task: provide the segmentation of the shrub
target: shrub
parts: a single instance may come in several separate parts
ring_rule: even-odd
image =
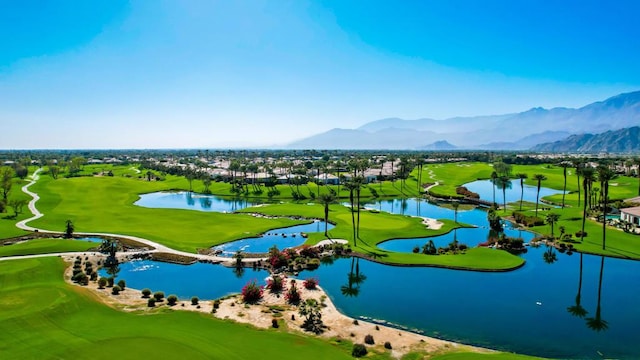
[[[144,298],[149,298],[151,294],[151,290],[147,288],[146,288],[141,291],[143,299]]]
[[[369,334],[365,336],[364,341],[366,344],[373,345],[375,343],[372,335]]]
[[[96,281],[98,277],[98,273],[96,271],[92,271],[90,277],[91,281]]]
[[[278,320],[274,318],[273,320],[272,318],[272,326],[273,328],[277,328],[279,327]]]
[[[156,302],[155,298],[149,298],[147,304],[148,307],[154,307]]]
[[[157,302],[158,302],[162,301],[165,295],[164,292],[160,291],[153,293],[153,296]]]
[[[311,258],[307,263],[307,268],[312,269],[317,269],[320,265],[321,264],[320,259],[316,258]]]
[[[196,296],[195,296],[191,298],[191,304],[194,305],[198,305],[199,301],[199,298]]]
[[[277,293],[281,292],[284,286],[284,283],[282,277],[275,275],[272,278],[268,280],[267,284],[267,288],[273,293]]]
[[[412,250],[413,253],[418,253],[420,251],[420,247],[416,245]]]
[[[308,279],[304,280],[303,285],[306,289],[311,290],[316,289],[318,284],[318,279],[314,278],[306,278]]]
[[[582,236],[587,237],[587,232],[585,231],[584,233],[580,230],[576,232],[575,235],[577,238],[581,238]]]
[[[220,305],[221,301],[218,299],[214,301],[213,304],[213,309],[218,309]]]
[[[389,349],[389,350],[392,349],[392,346],[390,342],[388,341],[384,343],[384,348]]]
[[[300,294],[297,290],[295,283],[292,283],[289,289],[285,295],[285,299],[291,304],[295,304],[299,303],[301,299]]]
[[[114,285],[115,278],[114,277],[110,277],[108,278],[107,279],[107,287],[113,287]]]
[[[169,295],[167,298],[167,303],[170,307],[171,306],[175,305],[178,299],[176,295]]]
[[[319,256],[320,250],[316,247],[312,247],[308,245],[303,245],[299,252],[301,256],[311,258],[316,258]]]
[[[125,290],[126,284],[126,283],[124,279],[120,279],[122,280],[119,280],[117,284],[118,284],[118,286],[122,289],[120,290]]]
[[[112,287],[112,294],[114,295],[118,295],[121,290],[121,288],[117,285],[116,285]]]
[[[99,289],[103,289],[106,286],[108,282],[107,278],[103,277],[101,277],[98,281],[98,282]]]
[[[81,272],[79,272],[74,275],[73,275],[72,279],[74,282],[82,284],[86,282],[87,281],[87,277],[85,273]]]
[[[263,294],[263,288],[257,285],[256,280],[252,280],[243,287],[242,291],[243,301],[246,303],[254,303],[258,301],[262,298]]]
[[[352,351],[352,356],[357,358],[361,357],[366,356],[368,352],[364,344],[354,344]]]

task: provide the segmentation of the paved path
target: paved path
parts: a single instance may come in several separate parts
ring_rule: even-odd
[[[208,260],[218,262],[228,262],[236,260],[225,257],[197,254],[176,250],[150,240],[138,237],[126,235],[109,233],[75,232],[74,235],[87,236],[106,236],[129,239],[146,245],[154,249],[146,252],[161,252],[174,254],[178,255],[187,256],[201,260]],[[22,187],[22,191],[32,197],[32,200],[28,203],[28,207],[33,216],[27,219],[20,221],[15,225],[19,228],[28,231],[32,231],[41,233],[58,234],[62,234],[62,232],[37,228],[27,225],[28,222],[38,219],[44,215],[36,207],[36,202],[40,199],[37,193],[30,191],[29,187],[33,185],[39,178],[39,173],[43,170],[40,168],[35,171],[31,177],[31,182]],[[34,255],[14,256],[0,258],[0,260],[20,259],[49,256],[53,256],[74,255],[78,252],[71,252],[69,253],[55,253]],[[123,252],[119,254],[133,254],[136,252]],[[256,259],[243,259],[243,261],[252,261]]]

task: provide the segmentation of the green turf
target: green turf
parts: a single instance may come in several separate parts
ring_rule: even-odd
[[[0,262],[0,359],[57,359],[64,358],[121,359],[163,359],[168,358],[199,359],[347,359],[351,356],[342,349],[327,342],[310,337],[269,330],[258,330],[252,327],[214,319],[211,315],[184,311],[156,310],[150,314],[122,312],[96,302],[95,297],[90,291],[65,284],[62,279],[64,264],[60,258],[40,258]]]
[[[58,239],[35,239],[24,242],[0,247],[0,257],[10,256],[40,254],[67,252],[80,252],[89,250],[89,249],[98,247],[100,245],[93,242],[80,240]]]
[[[19,229],[14,225],[18,222],[24,219],[31,217],[31,215],[26,204],[25,203],[22,213],[16,216],[13,207],[7,207],[4,212],[0,213],[0,239],[15,237],[28,234],[28,232]],[[8,197],[8,201],[15,200],[23,200],[28,201],[32,198],[20,190],[25,185],[31,180],[23,180],[15,178],[10,192]]]

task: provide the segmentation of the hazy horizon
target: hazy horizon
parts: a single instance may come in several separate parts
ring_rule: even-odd
[[[0,55],[0,115],[8,135],[0,143],[1,149],[177,149],[272,148],[334,128],[355,128],[374,120],[396,117],[410,119],[492,115],[522,112],[534,107],[579,107],[623,93],[640,89],[638,30],[634,18],[640,5],[628,0],[609,4],[569,2],[559,4],[537,3],[450,1],[441,3],[372,1],[259,1],[246,3],[197,1],[131,2],[117,0],[105,2],[10,3],[0,13],[0,37],[5,47]]]

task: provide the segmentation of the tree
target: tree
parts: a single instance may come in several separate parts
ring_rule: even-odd
[[[577,178],[578,192],[578,206],[580,206],[581,196],[581,187],[580,176],[582,173],[583,168],[585,167],[583,162],[581,161],[583,160],[575,160],[574,159],[573,164]],[[586,192],[585,194],[585,202],[586,200]]]
[[[10,192],[13,185],[13,177],[15,176],[15,172],[12,167],[6,166],[2,166],[0,169],[0,189],[2,192],[3,202],[7,205],[7,200],[9,192]]]
[[[497,179],[493,180],[495,181],[495,185],[499,187],[502,191],[503,195],[503,211],[506,212],[506,190],[507,188],[511,188],[512,184],[508,176],[504,175],[500,175]]]
[[[633,160],[636,166],[636,175],[638,179],[638,196],[640,196],[640,157],[637,157]]]
[[[27,203],[27,201],[23,199],[14,199],[9,201],[8,205],[14,208],[15,217],[19,216],[22,212],[24,207]]]
[[[73,236],[74,229],[75,229],[73,224],[71,220],[67,220],[66,223],[64,238],[72,238]]]
[[[534,174],[533,178],[537,181],[537,192],[536,199],[535,216],[537,217],[538,210],[539,196],[540,191],[541,187],[541,182],[547,179],[546,176],[545,176],[541,174]]]
[[[567,168],[571,166],[571,163],[566,161],[564,161],[560,163],[559,166],[563,168],[564,183],[563,188],[562,204],[562,208],[566,207],[565,206],[566,184],[567,186]]]
[[[319,198],[320,202],[324,205],[324,212],[325,230],[324,234],[327,238],[328,236],[328,224],[329,210],[329,205],[335,202],[336,199],[334,195],[330,193],[322,193]]]
[[[211,178],[208,173],[204,173],[202,177],[202,179],[204,187],[204,193],[206,194],[210,194],[211,192],[209,188],[212,182]]]
[[[607,166],[601,165],[597,168],[598,178],[601,185],[602,190],[603,212],[602,218],[603,224],[603,232],[602,249],[604,250],[606,246],[606,217],[608,202],[608,195],[609,181],[615,178],[616,174]]]
[[[554,233],[554,227],[555,223],[559,220],[560,216],[559,214],[553,213],[548,213],[546,216],[546,220],[547,224],[549,224],[551,228],[551,235],[555,240]]]
[[[597,305],[595,315],[594,317],[586,319],[587,323],[587,326],[591,329],[595,331],[602,331],[608,329],[608,324],[606,320],[602,319],[601,312],[601,294],[603,274],[604,264],[604,256],[601,256],[601,265],[599,277],[599,283]]]
[[[311,298],[306,300],[300,305],[299,312],[300,316],[304,316],[305,318],[303,325],[304,329],[318,334],[322,332],[323,326],[321,310],[321,306],[316,299]]]
[[[354,210],[354,193],[356,185],[353,181],[347,181],[343,186],[349,190],[350,212],[351,210],[352,224],[353,233],[354,247],[358,246],[357,245],[357,241],[356,226]]]
[[[496,204],[495,195],[496,181],[498,177],[498,175],[496,171],[493,171],[491,174],[491,179],[493,194],[493,204]]]
[[[454,211],[454,219],[455,223],[459,222],[457,220],[458,211],[460,204],[459,202],[455,201],[451,204]]]
[[[515,176],[520,180],[521,192],[520,203],[519,210],[522,211],[523,196],[524,188],[524,180],[528,178],[528,175],[525,173],[519,173]]]
[[[595,173],[593,167],[584,167],[581,171],[583,178],[583,186],[585,197],[583,204],[583,209],[582,224],[580,240],[582,242],[584,238],[585,230],[585,225],[587,213],[587,205],[588,203],[586,194],[587,194],[590,187],[595,178]]]

